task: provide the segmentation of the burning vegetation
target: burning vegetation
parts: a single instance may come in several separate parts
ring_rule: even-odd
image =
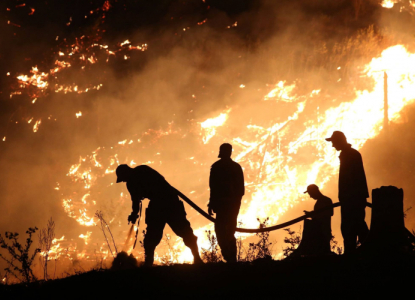
[[[56,222],[56,235],[43,231],[38,272],[48,278],[47,268],[59,268],[58,276],[76,273],[88,268],[108,265],[120,250],[118,265],[134,265],[143,258],[143,248],[124,241],[130,230],[126,220],[132,203],[124,188],[115,185],[115,169],[120,164],[138,165],[148,164],[201,207],[205,208],[209,197],[208,178],[210,165],[216,160],[218,146],[225,141],[234,146],[233,158],[244,168],[246,191],[239,217],[245,228],[258,228],[258,219],[274,224],[296,217],[308,203],[303,191],[310,183],[316,183],[335,199],[338,156],[324,140],[334,130],[342,130],[355,148],[361,150],[364,158],[368,143],[404,124],[415,99],[415,51],[413,34],[415,6],[414,1],[339,1],[338,5],[327,1],[293,1],[280,2],[230,1],[229,5],[207,0],[196,3],[169,1],[161,11],[155,4],[141,4],[137,1],[96,1],[66,10],[63,5],[54,18],[55,28],[45,28],[37,18],[50,14],[57,4],[16,3],[8,0],[0,5],[10,14],[6,29],[9,50],[3,44],[0,54],[3,59],[15,51],[9,62],[2,62],[1,100],[6,107],[1,116],[1,172],[9,177],[2,183],[2,203],[11,209],[10,216],[22,211],[29,217],[9,230],[15,230],[45,222],[51,214]],[[265,237],[237,233],[239,247],[247,253],[239,260],[251,260],[246,256],[283,258],[282,231]],[[220,260],[212,234],[213,226],[187,205],[188,218],[197,236],[200,249],[211,262]],[[157,248],[156,261],[161,264],[191,262],[192,255],[179,238],[171,238],[168,229],[164,244]],[[370,189],[380,182],[380,172],[367,173]],[[268,244],[273,243],[272,249],[253,249],[250,245]],[[14,224],[13,217],[2,219],[1,228]],[[408,184],[404,189],[408,195],[415,195],[415,190]],[[18,201],[26,201],[26,208],[13,205]],[[373,170],[382,166],[374,162],[368,169]],[[144,232],[143,223],[133,231]],[[41,32],[45,34],[35,43]]]

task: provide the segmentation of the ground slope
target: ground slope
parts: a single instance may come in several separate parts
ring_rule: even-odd
[[[17,286],[0,287],[1,299],[20,299],[24,298],[45,299],[72,299],[76,298],[103,299],[121,299],[125,298],[148,299],[253,299],[264,298],[295,299],[303,298],[362,299],[400,297],[411,293],[415,277],[414,273],[415,261],[414,257],[396,257],[387,261],[376,259],[349,259],[339,256],[321,258],[304,258],[288,261],[266,261],[253,263],[221,264],[208,264],[203,266],[181,265],[113,271],[93,271],[62,279],[33,284],[28,287]]]

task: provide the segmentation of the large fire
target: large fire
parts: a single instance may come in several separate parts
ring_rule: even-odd
[[[124,245],[128,229],[126,220],[131,208],[131,201],[125,186],[115,184],[115,169],[119,164],[126,163],[132,166],[147,164],[159,171],[167,180],[202,207],[206,208],[208,197],[208,174],[210,165],[216,160],[216,152],[221,143],[228,142],[234,146],[234,158],[244,169],[246,190],[239,218],[244,228],[258,228],[257,218],[264,219],[269,217],[271,224],[277,224],[286,213],[305,199],[303,192],[308,184],[315,183],[322,188],[338,171],[338,155],[325,140],[335,130],[343,131],[354,148],[359,149],[370,139],[378,135],[384,125],[384,72],[388,77],[389,96],[388,111],[389,120],[396,121],[405,106],[415,101],[415,53],[411,53],[402,45],[396,45],[385,50],[362,69],[362,76],[371,82],[366,88],[354,91],[354,99],[339,99],[334,106],[320,95],[322,87],[318,86],[306,93],[299,93],[295,82],[289,83],[282,80],[267,86],[262,98],[252,98],[252,108],[236,107],[225,107],[206,118],[196,120],[187,128],[182,128],[170,120],[166,120],[163,128],[147,130],[128,137],[121,137],[119,142],[109,147],[99,147],[90,154],[84,154],[68,169],[66,181],[57,183],[55,189],[61,195],[62,207],[68,216],[86,229],[78,235],[83,241],[83,248],[62,236],[59,240],[54,238],[48,259],[95,259],[97,252],[103,260],[113,256],[99,230],[94,230],[99,222],[95,215],[97,210],[102,210],[114,232],[116,244],[137,256],[143,255],[139,244],[134,251],[131,245]],[[61,83],[59,75],[75,68],[81,72],[90,66],[102,61],[106,63],[114,56],[119,56],[128,61],[130,51],[146,51],[149,46],[145,43],[135,46],[128,40],[113,45],[101,44],[99,39],[82,36],[64,50],[58,52],[52,69],[40,71],[35,65],[27,74],[15,75],[18,85],[9,96],[27,94],[32,104],[49,93],[86,93],[92,90],[99,91],[103,83]],[[168,249],[157,249],[156,260],[162,262],[166,255],[180,263],[192,261],[192,255],[179,238],[167,236]],[[213,224],[209,224],[186,205],[188,216],[197,236],[200,249],[209,247],[205,231],[213,229]],[[284,119],[276,121],[272,116],[260,121],[254,117],[258,115],[269,115],[269,109],[275,109],[275,104],[284,105]],[[26,121],[37,133],[44,121],[40,118],[28,116]],[[181,156],[171,154],[174,148],[185,147],[190,139],[195,146],[191,149],[184,149]],[[392,8],[398,1],[384,0],[382,6]],[[248,88],[243,83],[235,87],[245,92]],[[107,0],[100,11],[105,12],[110,8]],[[75,114],[76,118],[86,118],[79,109]],[[138,231],[145,229],[145,225],[140,224]],[[241,238],[247,238],[247,234],[238,234]],[[411,6],[415,6],[415,2],[410,1]]]
[[[240,127],[236,136],[229,134],[233,119],[239,119],[237,109],[225,111],[216,116],[195,124],[192,130],[200,132],[200,147],[207,143],[212,143],[216,147],[223,141],[229,141],[235,146],[236,159],[244,168],[247,191],[239,218],[245,227],[253,228],[258,226],[257,218],[270,218],[270,222],[274,224],[291,208],[303,200],[302,193],[308,184],[317,183],[321,188],[337,172],[338,159],[330,144],[323,140],[335,130],[342,130],[356,149],[361,148],[367,140],[376,136],[382,129],[384,118],[384,72],[388,73],[390,101],[388,114],[391,121],[398,119],[400,111],[407,105],[415,100],[415,54],[408,52],[404,46],[396,45],[383,51],[381,56],[373,59],[364,69],[364,76],[373,79],[373,86],[367,90],[355,90],[355,100],[325,109],[317,108],[313,115],[304,113],[310,100],[319,96],[319,90],[314,90],[310,94],[300,96],[295,94],[295,85],[286,85],[282,81],[265,95],[262,101],[283,101],[292,104],[295,109],[283,122],[273,123],[268,127],[248,123]],[[152,134],[156,140],[164,136],[177,134],[170,123],[169,129],[143,133],[139,139],[135,137],[120,142],[109,149],[99,148],[91,154],[80,158],[78,163],[73,165],[67,174],[73,182],[72,187],[66,187],[73,193],[64,197],[63,206],[68,215],[84,226],[95,226],[94,212],[105,199],[97,193],[97,189],[103,189],[102,194],[110,194],[107,190],[114,190],[114,171],[118,164],[123,163],[134,165],[139,163],[150,164],[157,170],[162,162],[143,161],[135,155],[134,145],[139,144],[144,137]],[[207,248],[205,230],[212,229],[212,224],[195,229],[195,233],[199,238],[199,246]],[[177,242],[173,245],[180,250],[179,262],[191,261],[192,257],[189,250]],[[200,168],[207,168],[213,161],[205,161],[195,156],[189,159],[194,163],[195,173]],[[192,199],[206,198],[207,181],[202,189],[187,192]],[[118,199],[111,200],[129,207],[129,195],[122,191]],[[312,154],[299,165],[298,163],[305,150]],[[115,212],[113,217],[126,217]],[[197,176],[189,179],[198,180]]]

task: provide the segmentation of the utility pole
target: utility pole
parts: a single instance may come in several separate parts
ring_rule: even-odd
[[[384,122],[383,127],[385,131],[385,132],[387,135],[389,131],[389,127],[388,108],[388,76],[385,70],[384,75]]]

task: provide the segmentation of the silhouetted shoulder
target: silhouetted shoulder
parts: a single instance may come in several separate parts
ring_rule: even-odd
[[[354,159],[358,159],[362,157],[359,151],[351,147],[349,147],[341,152],[340,157],[348,157]]]
[[[333,202],[332,201],[329,197],[323,195],[322,197],[318,199],[315,205],[314,210],[319,210],[329,206],[332,206]],[[328,216],[332,216],[333,214],[333,208],[329,209],[328,209],[323,212],[322,215]]]
[[[216,168],[227,167],[231,166],[232,167],[237,167],[241,168],[239,164],[231,159],[221,159],[212,164],[211,168]]]
[[[222,161],[220,158],[219,160],[212,164],[211,169],[213,169],[221,166],[221,161]]]
[[[135,167],[133,170],[133,174],[134,181],[141,181],[142,183],[151,184],[155,184],[160,183],[165,181],[165,179],[162,175],[152,168],[146,165],[142,165]]]

